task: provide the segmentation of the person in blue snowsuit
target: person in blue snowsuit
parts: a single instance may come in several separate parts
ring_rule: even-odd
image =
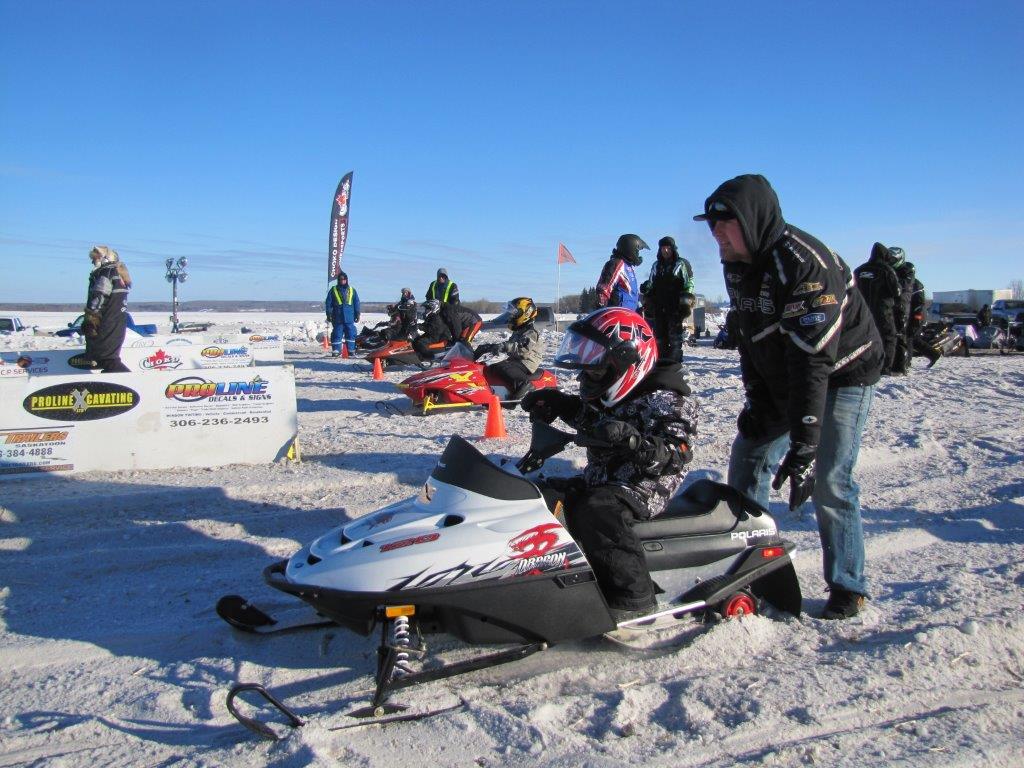
[[[340,272],[337,279],[337,284],[328,291],[325,303],[327,320],[332,324],[331,342],[332,348],[332,356],[338,357],[341,353],[342,343],[346,343],[348,354],[353,355],[356,349],[355,340],[357,333],[356,324],[360,319],[360,304],[358,293],[349,284],[346,272]]]

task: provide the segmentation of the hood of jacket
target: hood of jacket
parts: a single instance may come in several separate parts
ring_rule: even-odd
[[[892,266],[892,259],[890,249],[880,242],[875,242],[871,251],[869,261],[871,262],[880,263],[888,266]]]
[[[747,248],[756,262],[767,255],[782,235],[786,227],[777,195],[766,178],[758,174],[744,174],[723,183],[705,200],[705,212],[716,202],[722,203],[734,213],[740,225]]]

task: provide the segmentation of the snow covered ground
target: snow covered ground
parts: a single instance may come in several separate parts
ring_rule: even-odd
[[[218,331],[275,330],[288,338],[285,360],[295,366],[303,463],[50,477],[0,482],[0,765],[248,766],[252,765],[651,766],[811,765],[1024,766],[1024,355],[944,359],[930,371],[918,359],[911,377],[884,380],[878,390],[859,467],[873,598],[862,616],[842,623],[818,620],[825,598],[815,520],[772,505],[784,531],[802,550],[797,565],[808,614],[796,621],[758,616],[707,626],[682,648],[652,653],[631,652],[600,641],[568,643],[514,664],[396,694],[406,704],[466,701],[463,710],[420,722],[332,731],[344,712],[365,701],[376,641],[333,630],[262,639],[230,630],[213,612],[219,595],[238,592],[278,611],[292,604],[262,584],[260,570],[340,520],[351,519],[417,492],[450,434],[481,435],[484,415],[470,412],[422,419],[377,414],[375,401],[401,398],[392,385],[408,374],[397,369],[375,383],[365,361],[323,358],[320,348],[304,339],[319,315],[210,314],[184,320],[214,320]],[[701,437],[690,478],[722,478],[742,394],[736,353],[703,346],[687,351],[693,386],[702,404]],[[232,682],[261,681],[312,720],[279,743],[262,742],[227,714],[223,699]],[[527,446],[528,422],[519,410],[506,416],[510,440],[484,442],[485,450],[520,456]],[[0,350],[44,346],[53,339],[0,337]],[[21,313],[27,323],[60,328],[70,316]],[[166,316],[137,312],[136,321],[166,323]],[[558,343],[547,333],[549,359]]]

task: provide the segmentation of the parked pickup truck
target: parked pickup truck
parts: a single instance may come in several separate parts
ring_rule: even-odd
[[[143,336],[151,336],[157,334],[157,324],[136,324],[133,319],[130,313],[127,313],[127,327],[136,333]],[[56,331],[53,335],[64,337],[81,336],[81,327],[84,321],[84,314],[78,316],[73,323],[69,323],[67,328]]]
[[[1019,321],[1024,313],[1024,300],[1013,300],[1001,299],[993,302],[991,306],[993,321],[1001,317],[1011,324]]]
[[[30,329],[24,325],[19,317],[15,316],[0,316],[0,334],[9,334],[29,331]]]

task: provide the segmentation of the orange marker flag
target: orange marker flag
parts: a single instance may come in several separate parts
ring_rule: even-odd
[[[557,260],[557,264],[568,263],[576,264],[576,261],[568,249],[563,244],[559,243]]]

